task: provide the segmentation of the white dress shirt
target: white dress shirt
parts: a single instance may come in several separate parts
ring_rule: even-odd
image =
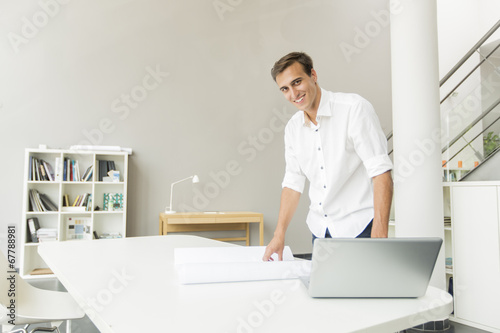
[[[282,186],[303,193],[306,177],[310,182],[309,196],[311,201],[306,222],[314,235],[324,237],[327,227],[333,237],[355,237],[362,232],[374,216],[372,178],[392,169],[392,163],[387,153],[387,141],[373,107],[368,101],[356,94],[334,93],[321,89],[321,98],[316,120],[317,125],[311,122],[305,112],[299,110],[289,121],[285,129],[285,148],[286,170]]]

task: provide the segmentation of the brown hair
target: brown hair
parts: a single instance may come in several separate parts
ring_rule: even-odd
[[[309,76],[311,76],[311,71],[313,67],[313,62],[310,56],[303,52],[293,52],[284,56],[276,62],[271,70],[271,74],[274,81],[276,81],[276,77],[290,66],[297,62],[301,64],[303,68],[305,73]]]

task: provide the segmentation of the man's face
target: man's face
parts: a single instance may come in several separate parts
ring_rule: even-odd
[[[319,91],[319,87],[316,83],[317,79],[317,74],[313,68],[310,77],[305,73],[301,63],[296,62],[276,76],[276,83],[287,100],[289,101],[300,110],[316,112],[319,105],[320,96]]]

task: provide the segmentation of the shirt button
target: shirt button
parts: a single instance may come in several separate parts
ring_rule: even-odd
[[[325,190],[326,189],[326,185],[324,185]]]
[[[321,201],[319,204],[320,205],[322,205]]]
[[[318,132],[318,129],[316,129],[315,132]]]
[[[329,215],[325,214],[324,217],[327,217]]]
[[[320,149],[322,148],[318,147],[318,151],[322,150]]]
[[[321,170],[325,169],[323,168],[325,167],[321,166]]]

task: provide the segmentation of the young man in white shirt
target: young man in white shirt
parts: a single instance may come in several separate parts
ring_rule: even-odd
[[[294,52],[283,57],[275,63],[271,73],[284,97],[300,110],[289,121],[285,129],[285,148],[286,168],[283,184],[278,222],[273,238],[267,247],[263,258],[266,262],[275,252],[281,261],[286,231],[296,209],[307,178],[310,182],[309,196],[311,201],[306,222],[314,237],[388,237],[388,223],[392,198],[393,186],[391,174],[392,164],[387,152],[387,142],[372,105],[360,96],[355,94],[333,93],[320,88],[317,82],[318,77],[310,57],[306,53]]]

